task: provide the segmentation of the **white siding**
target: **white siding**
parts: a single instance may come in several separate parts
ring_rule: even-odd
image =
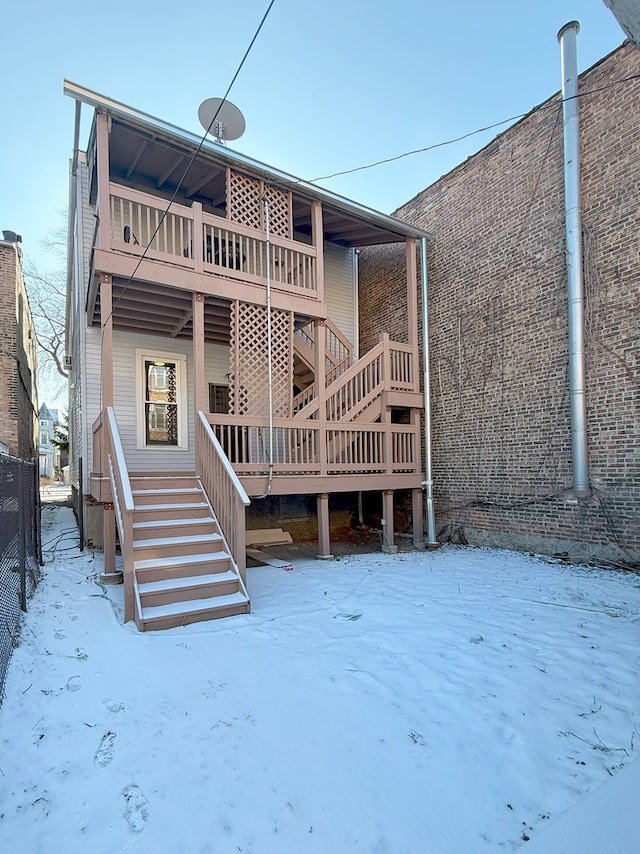
[[[194,449],[194,432],[193,351],[191,342],[115,331],[113,337],[114,367],[114,409],[129,471],[170,471],[193,470],[195,466]],[[142,391],[136,388],[136,349],[144,349],[151,352],[184,354],[186,358],[186,371],[188,430],[188,442],[186,450],[159,447],[140,449],[136,447],[137,409],[137,396]],[[101,334],[99,329],[88,329],[86,335],[86,372],[87,386],[86,417],[87,433],[91,438],[91,426],[101,410],[100,353],[100,342]],[[205,380],[225,385],[228,381],[225,375],[229,370],[229,348],[218,345],[205,345]]]
[[[325,281],[325,300],[329,317],[333,322],[346,336],[352,344],[356,344],[358,340],[357,319],[357,298],[355,278],[355,265],[354,250],[326,242],[324,249]]]

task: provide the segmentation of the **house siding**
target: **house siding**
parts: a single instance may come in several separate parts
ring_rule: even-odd
[[[440,539],[569,555],[570,559],[632,563],[640,561],[640,275],[639,271],[640,197],[640,112],[637,107],[637,84],[616,82],[640,73],[640,53],[627,43],[580,77],[580,98],[585,306],[586,401],[590,497],[578,500],[572,492],[571,433],[568,381],[567,295],[565,260],[562,117],[557,94],[472,157],[400,208],[395,215],[432,232],[428,260],[434,479],[437,528]],[[394,338],[402,322],[387,281],[396,252],[371,249],[361,259],[360,317],[378,316]],[[361,328],[361,344],[370,346],[375,329],[366,321]]]
[[[325,278],[325,289],[324,293],[328,316],[353,345],[357,344],[358,335],[356,310],[357,306],[357,296],[355,280],[354,259],[354,250],[329,243],[325,243],[324,252]]]
[[[195,470],[194,433],[193,354],[191,342],[115,331],[113,335],[114,410],[129,470],[138,472],[147,471],[172,471]],[[136,352],[139,348],[154,353],[173,353],[186,356],[186,397],[188,428],[187,448],[183,450],[160,448],[138,449],[137,444],[137,421]],[[99,329],[88,328],[85,337],[87,396],[86,404],[87,422],[89,429],[102,410],[100,357],[101,333]],[[228,384],[227,374],[229,370],[229,348],[219,345],[206,344],[205,349],[205,376],[207,383]],[[89,459],[92,459],[92,436],[89,430]]]

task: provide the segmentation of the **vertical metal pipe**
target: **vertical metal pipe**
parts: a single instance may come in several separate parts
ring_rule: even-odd
[[[438,544],[436,538],[433,493],[431,442],[430,374],[429,340],[428,329],[428,290],[427,267],[427,238],[421,238],[421,279],[422,301],[423,347],[423,381],[425,432],[425,492],[427,535],[427,545],[433,546]]]
[[[558,39],[561,49],[564,143],[564,176],[565,198],[566,249],[568,296],[569,376],[571,415],[573,487],[577,495],[586,495],[589,491],[588,456],[586,422],[585,373],[584,354],[584,304],[580,184],[579,119],[576,38],[581,25],[576,21],[570,21],[558,32]]]

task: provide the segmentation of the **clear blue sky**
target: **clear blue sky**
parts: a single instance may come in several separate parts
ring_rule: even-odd
[[[234,149],[307,180],[434,144],[528,111],[560,89],[560,60],[556,33],[568,20],[579,19],[578,53],[579,71],[585,70],[623,42],[624,33],[602,0],[377,0],[277,0],[228,98],[243,110],[248,128]],[[0,136],[0,228],[22,233],[24,254],[45,271],[48,265],[41,244],[59,224],[68,199],[68,164],[73,142],[74,103],[61,93],[64,77],[198,134],[197,107],[204,98],[223,95],[268,5],[268,0],[195,0],[190,5],[113,0],[101,4],[43,0],[27,0],[3,15],[4,41],[0,59],[2,86],[2,132]],[[388,214],[488,142],[506,125],[456,144],[322,183],[324,187]],[[81,145],[86,143],[88,125],[85,121]]]

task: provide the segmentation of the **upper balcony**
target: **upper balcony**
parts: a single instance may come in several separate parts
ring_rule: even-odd
[[[166,213],[167,204],[156,196],[110,182],[109,197],[109,250],[150,259],[198,273],[205,273],[264,288],[268,283],[277,291],[318,300],[321,289],[318,276],[317,251],[314,246],[254,227],[204,212],[202,202],[194,201],[188,206],[174,202]]]

